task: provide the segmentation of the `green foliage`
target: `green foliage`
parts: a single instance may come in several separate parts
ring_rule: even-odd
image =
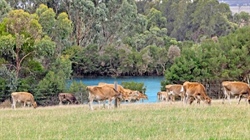
[[[150,28],[155,26],[161,28],[167,27],[166,26],[166,18],[163,16],[162,15],[161,11],[160,11],[156,9],[152,8],[148,14],[147,17],[148,22],[147,29],[151,29]]]
[[[37,81],[35,81],[35,80],[31,75],[30,77],[26,77],[18,80],[18,84],[17,91],[22,91],[31,92],[33,94],[34,89],[33,89],[37,83]]]
[[[51,36],[53,33],[55,26],[56,21],[55,17],[56,15],[52,8],[48,8],[46,5],[42,4],[38,7],[40,8],[37,8],[36,13],[37,14],[39,18],[39,22],[43,28],[43,30],[47,35]]]
[[[75,55],[71,58],[73,65],[72,64],[73,69],[77,75],[87,75],[96,73],[98,72],[97,70],[99,66],[100,68],[100,63],[98,58],[99,58],[98,50],[98,46],[94,45],[91,45],[85,48],[81,51],[80,51]]]
[[[194,45],[191,47],[183,47],[181,57],[176,59],[176,60],[172,66],[166,70],[165,75],[166,79],[165,83],[181,83],[185,81],[192,81],[211,80],[209,81],[216,80],[246,80],[249,76],[250,50],[249,46],[250,46],[249,36],[250,36],[250,27],[245,27],[239,29],[225,37],[219,38],[219,43],[215,43],[211,40],[207,40],[203,42],[199,45]]]
[[[2,65],[0,68],[0,73],[1,77],[5,79],[6,91],[9,93],[16,91],[18,86],[18,77],[17,79],[16,74],[14,70],[12,70],[8,69],[5,65]]]
[[[73,29],[71,20],[69,20],[68,15],[64,12],[60,13],[56,18],[56,14],[52,8],[47,8],[49,7],[43,4],[42,4],[36,9],[36,13],[38,16],[38,20],[41,25],[42,25],[44,34],[48,35],[52,40],[53,41],[57,42],[56,43],[55,45],[57,46],[56,53],[61,53],[65,48],[69,46],[69,40],[68,42],[69,36],[72,32]],[[47,38],[46,40],[48,40]]]
[[[144,83],[132,82],[134,81],[130,82],[122,82],[121,85],[125,88],[127,89],[136,90],[142,93],[145,93],[146,91],[146,86],[145,88]]]
[[[56,45],[55,42],[52,41],[50,37],[46,36],[45,37],[40,40],[40,41],[35,43],[34,46],[36,47],[36,51],[38,56],[52,56],[55,52]]]
[[[70,93],[74,93],[74,94],[80,103],[83,103],[88,101],[88,91],[86,89],[86,85],[84,83],[73,81],[70,85],[68,90],[66,91]]]
[[[234,14],[234,18],[233,18],[235,23],[237,23],[239,27],[240,26],[241,27],[242,26],[246,26],[250,24],[250,14],[246,12],[242,11],[243,12],[237,13]]]
[[[57,104],[57,100],[58,100],[57,94],[65,90],[66,81],[64,72],[62,70],[58,70],[58,72],[57,73],[50,71],[47,73],[43,80],[39,81],[38,85],[37,86],[37,92],[34,94],[36,99],[37,99],[39,104],[44,105],[53,105]]]
[[[8,88],[7,84],[7,80],[4,78],[2,78],[2,74],[0,73],[1,74],[0,81],[0,102],[2,102],[6,99],[11,97],[8,95],[10,95],[7,88]]]
[[[0,21],[2,21],[2,20],[7,14],[11,9],[11,8],[5,0],[0,0],[0,10],[1,8],[0,15]]]
[[[56,60],[52,65],[50,70],[56,73],[57,73],[59,69],[61,71],[65,74],[62,74],[65,76],[61,78],[65,79],[69,79],[71,76],[72,70],[71,68],[72,64],[68,56],[66,55],[67,56],[62,56],[57,58]]]
[[[177,40],[192,40],[196,42],[200,42],[200,39],[205,36],[208,37],[215,35],[219,36],[228,34],[236,29],[236,25],[232,22],[232,18],[230,9],[228,5],[223,3],[220,3],[216,0],[210,0],[204,1],[206,0],[199,1],[197,0],[193,2],[188,2],[185,0],[163,0],[160,9],[167,20],[167,26],[168,35],[171,37],[177,38]]]

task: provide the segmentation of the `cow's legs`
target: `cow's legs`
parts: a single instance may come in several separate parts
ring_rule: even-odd
[[[112,104],[112,99],[108,99],[108,109],[110,109]]]
[[[223,91],[224,95],[222,103],[223,105],[225,102],[226,97],[227,99],[227,92],[225,88],[226,87],[223,87]]]
[[[91,110],[93,110],[93,106],[92,103],[93,105],[93,100],[94,100],[91,96],[90,92],[89,94],[88,101],[90,111]]]
[[[92,106],[93,100],[94,99],[89,99],[89,104],[88,102],[89,106],[89,109],[92,110],[93,110],[93,104]]]
[[[185,103],[188,104],[188,101],[190,97],[186,92]]]
[[[17,101],[13,100],[12,107],[14,109],[16,109],[16,102]]]
[[[174,98],[174,94],[173,91],[170,91],[169,94],[167,94],[168,101],[171,100],[171,105],[173,103],[175,96]]]
[[[106,106],[106,100],[101,101],[103,102],[103,108],[107,107]]]
[[[181,100],[184,105],[185,103],[185,96],[182,92],[181,96]]]
[[[231,96],[230,98],[230,93],[227,94],[227,99],[230,104],[231,104],[231,98],[230,100]]]
[[[239,96],[239,99],[237,104],[239,104],[243,95],[241,93]]]
[[[224,88],[224,94],[223,103],[222,101],[223,105],[225,102],[225,100],[226,98],[231,105],[230,96],[230,92],[228,91]]]

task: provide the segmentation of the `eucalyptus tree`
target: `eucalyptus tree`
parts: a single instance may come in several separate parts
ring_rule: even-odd
[[[192,40],[196,42],[200,42],[200,38],[204,37],[209,38],[215,35],[219,36],[226,35],[232,31],[236,29],[236,25],[232,21],[232,15],[230,9],[228,5],[224,3],[220,3],[216,0],[196,0],[192,1],[188,0],[163,0],[161,6],[161,10],[163,14],[167,19],[167,23],[168,35],[171,37],[177,38],[177,40]]]
[[[55,12],[57,14],[62,12],[65,11],[65,8],[67,4],[70,0],[8,0],[8,4],[14,9],[22,9],[30,13],[34,13],[39,6],[39,5],[44,4],[53,9]]]
[[[76,45],[85,47],[91,44],[97,44],[100,49],[104,46],[122,41],[128,34],[134,28],[132,23],[136,20],[137,11],[136,10],[136,6],[134,1],[125,0],[121,1],[112,0],[106,1],[81,0],[80,0],[76,0],[69,3],[69,11],[68,11],[70,18],[73,22],[74,26],[72,37],[75,39]]]
[[[10,5],[4,0],[0,0],[0,10],[1,8],[0,15],[0,21],[2,21],[2,20],[7,14],[11,9]]]
[[[16,77],[19,77],[19,73],[22,68],[22,63],[27,60],[31,60],[35,58],[41,58],[41,56],[44,56],[53,54],[55,46],[55,44],[49,37],[45,36],[42,35],[42,27],[38,22],[37,17],[21,10],[11,10],[8,15],[1,24],[2,28],[2,34],[0,38],[0,49],[1,53],[8,62],[7,66],[10,67],[16,71]]]
[[[168,50],[167,54],[167,58],[168,58],[170,63],[174,63],[175,58],[179,57],[181,53],[181,52],[180,48],[176,45],[171,45]]]
[[[166,57],[167,55],[167,47],[160,47],[153,45],[149,46],[148,47],[149,55],[152,60],[152,61],[149,65],[148,72],[151,74],[162,75],[166,69],[167,62],[169,61],[168,57]]]
[[[9,87],[11,87],[11,91],[17,90],[19,83],[19,79],[30,75],[34,77],[39,76],[43,70],[40,62],[44,57],[48,57],[54,53],[55,43],[47,36],[42,34],[42,26],[38,22],[36,15],[32,15],[22,10],[11,10],[8,14],[3,20],[0,24],[1,28],[0,45],[0,50],[1,56],[4,61],[1,67],[3,70],[6,69],[7,71],[1,71],[1,73],[5,75],[11,79],[9,82]]]
[[[69,20],[68,15],[64,12],[56,14],[53,10],[52,8],[48,8],[46,5],[42,4],[36,9],[36,13],[38,16],[38,20],[42,27],[44,34],[48,35],[55,43],[56,41],[56,54],[58,54],[60,55],[62,51],[63,50],[71,45],[70,38],[69,38],[71,33],[73,29],[71,20]]]
[[[167,19],[167,23],[166,27],[167,29],[168,35],[179,40],[181,40],[180,37],[182,36],[182,32],[179,31],[183,28],[181,24],[184,22],[183,19],[185,15],[187,9],[187,5],[191,2],[188,0],[162,0],[162,4],[160,6],[160,10],[166,18]]]

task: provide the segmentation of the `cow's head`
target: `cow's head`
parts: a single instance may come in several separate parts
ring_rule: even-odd
[[[144,93],[139,92],[139,95],[140,99],[144,99],[148,100],[148,98],[146,94]]]
[[[37,108],[37,104],[38,103],[34,102],[32,104],[34,108]]]
[[[116,98],[120,101],[124,100],[123,99],[123,95],[120,93],[119,93],[115,95],[115,99]]]
[[[211,105],[211,98],[207,96],[205,98],[205,102],[209,105]]]
[[[79,104],[79,102],[77,100],[73,103],[78,104]]]

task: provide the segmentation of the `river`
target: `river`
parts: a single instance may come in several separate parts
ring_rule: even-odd
[[[98,85],[99,82],[103,82],[113,84],[114,82],[118,82],[116,83],[120,84],[123,82],[132,82],[144,83],[145,89],[146,87],[146,92],[145,92],[148,97],[148,100],[145,100],[142,102],[147,103],[152,103],[157,102],[157,91],[158,93],[161,89],[161,81],[165,79],[164,78],[163,76],[130,76],[128,77],[122,77],[118,78],[106,77],[88,78],[75,78],[74,80],[78,82],[82,82],[84,84],[88,86],[89,85]]]

